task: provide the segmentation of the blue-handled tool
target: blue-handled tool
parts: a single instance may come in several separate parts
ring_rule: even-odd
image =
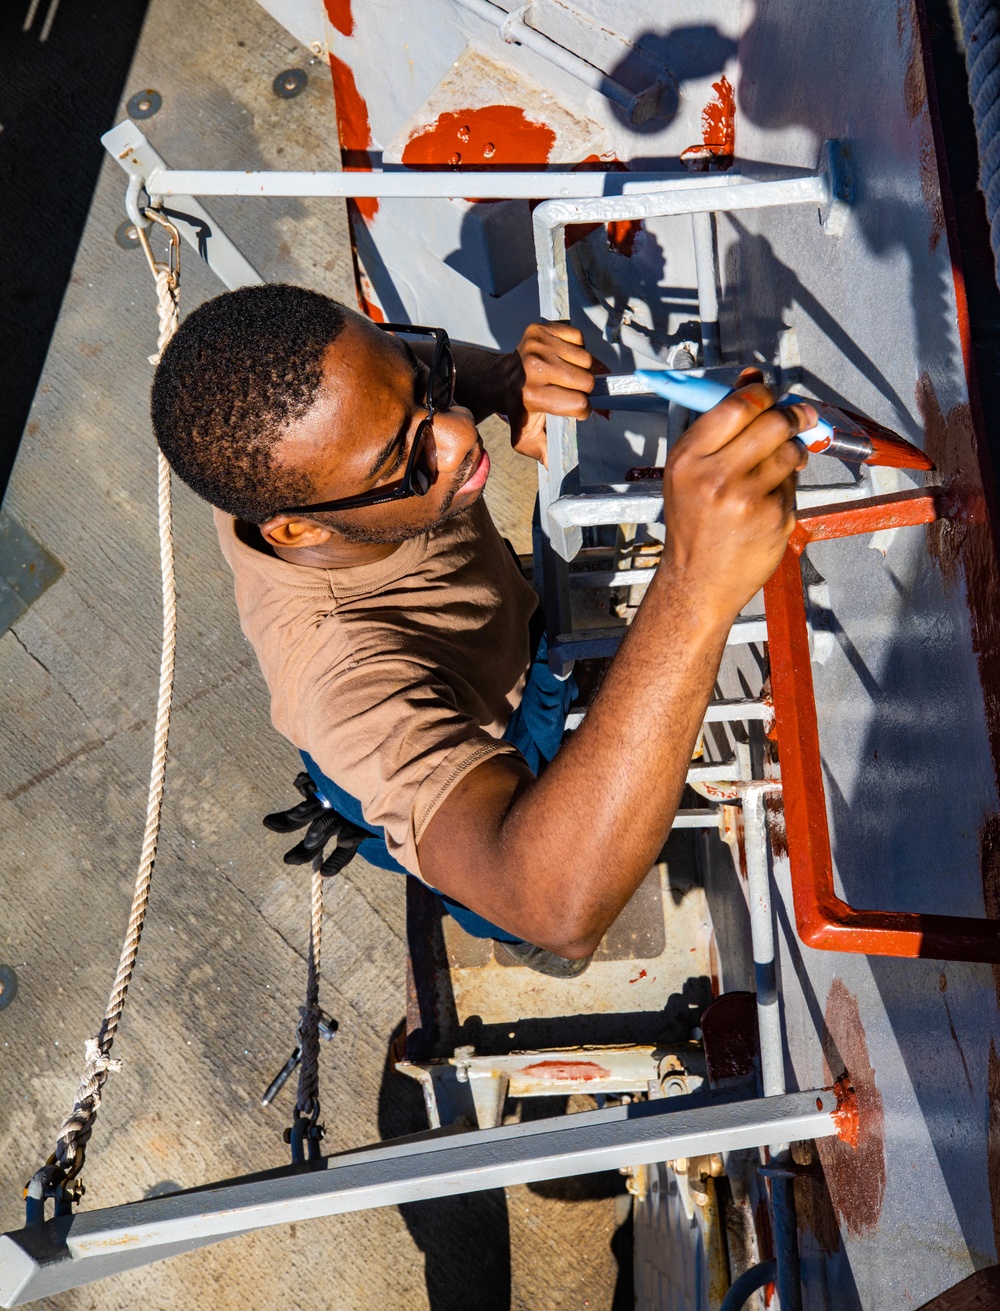
[[[814,427],[798,435],[798,439],[811,453],[829,455],[857,463],[928,470],[934,467],[926,455],[899,435],[867,418],[811,398],[787,394],[776,403],[781,406],[805,402],[815,409],[819,417]],[[665,370],[639,370],[632,376],[656,394],[687,409],[702,413],[712,408],[732,391],[726,384],[685,371]]]

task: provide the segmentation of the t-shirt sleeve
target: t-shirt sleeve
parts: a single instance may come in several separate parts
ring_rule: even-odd
[[[522,759],[515,746],[486,732],[475,719],[458,709],[452,691],[427,668],[403,656],[390,654],[308,680],[312,688],[296,719],[306,739],[300,744],[330,778],[359,801],[367,823],[384,828],[388,850],[409,872],[421,877],[416,846],[431,819],[448,794],[468,772],[492,757],[506,755]]]

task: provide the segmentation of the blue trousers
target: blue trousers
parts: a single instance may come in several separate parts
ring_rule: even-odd
[[[540,639],[530,669],[522,701],[510,718],[503,739],[516,746],[536,777],[554,757],[562,739],[568,709],[577,692],[572,677],[561,681],[551,673],[547,661],[547,645],[544,633]],[[371,864],[404,874],[409,872],[389,854],[383,828],[367,824],[359,801],[327,776],[304,750],[301,755],[306,768],[322,797],[340,814],[372,835],[362,841],[358,853]],[[520,940],[456,901],[438,893],[445,908],[470,936],[513,942]]]

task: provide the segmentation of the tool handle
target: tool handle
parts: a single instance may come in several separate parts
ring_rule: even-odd
[[[702,377],[694,376],[685,371],[663,370],[637,370],[634,376],[642,381],[656,394],[687,409],[702,413],[712,408],[731,393],[731,389],[726,384]],[[798,439],[810,450],[822,450],[835,439],[834,427],[822,417],[814,427],[800,434]],[[776,402],[779,407],[802,403],[814,403],[799,395],[787,394]]]
[[[634,376],[640,379],[656,394],[683,407],[700,413],[709,410],[730,394],[731,389],[725,384],[714,380],[692,375],[684,371],[664,370],[637,370]]]

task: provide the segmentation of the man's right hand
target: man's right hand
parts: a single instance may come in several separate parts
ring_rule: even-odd
[[[757,370],[745,370],[736,391],[692,423],[670,452],[663,478],[666,541],[661,568],[682,586],[689,586],[721,621],[730,623],[777,568],[795,524],[794,505],[796,474],[806,465],[807,452],[791,438],[815,424],[817,414],[808,404],[776,408],[774,393],[764,385]]]
[[[806,455],[790,438],[816,422],[810,406],[775,408],[773,395],[754,372],[742,376],[740,389],[693,423],[671,452],[664,475],[666,543],[661,564],[583,722],[538,779],[512,755],[494,756],[462,778],[440,805],[418,841],[421,870],[430,885],[532,943],[568,957],[588,956],[649,870],[661,850],[684,787],[687,771],[733,619],[776,569],[794,525],[794,478]]]

